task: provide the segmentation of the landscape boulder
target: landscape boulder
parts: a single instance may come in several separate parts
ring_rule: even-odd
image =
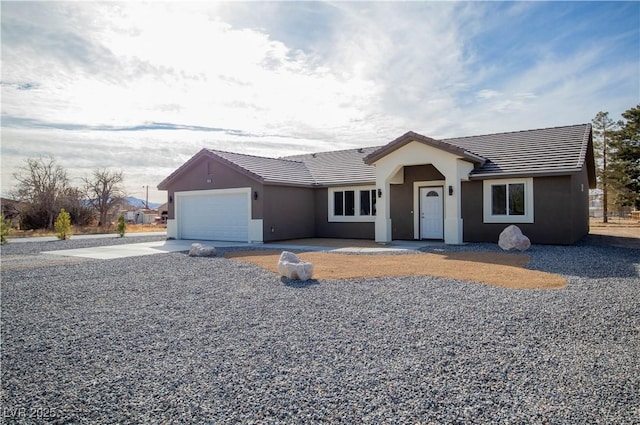
[[[189,256],[196,257],[208,257],[215,256],[216,252],[215,247],[205,245],[198,243],[193,243],[190,248],[189,252]]]
[[[506,251],[514,249],[521,251],[525,251],[529,248],[531,244],[529,238],[523,234],[520,228],[514,225],[510,225],[503,230],[500,235],[498,243],[501,248]]]
[[[313,264],[308,262],[301,261],[296,254],[288,251],[283,251],[278,262],[278,273],[282,276],[290,279],[304,281],[311,279],[313,272]]]

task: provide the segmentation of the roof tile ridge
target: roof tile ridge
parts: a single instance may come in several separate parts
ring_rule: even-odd
[[[234,155],[239,155],[253,158],[274,160],[277,161],[289,162],[301,165],[304,169],[304,170],[312,180],[312,184],[316,184],[317,180],[305,163],[300,161],[292,161],[282,160],[278,158],[267,157],[261,156],[244,154],[212,149],[205,149],[209,152],[213,154],[222,153],[226,153]],[[241,169],[254,176],[258,179],[264,182],[270,180],[261,175],[256,173],[241,165],[222,156],[216,155],[233,167]]]
[[[518,134],[539,131],[558,129],[565,128],[585,126],[591,124],[580,123],[582,124],[577,124],[557,126],[548,127],[531,129],[524,130],[510,131],[493,133],[476,135],[462,136],[452,137],[454,138],[438,139],[442,141],[461,139],[478,138],[483,137],[503,135]]]
[[[578,161],[576,165],[577,167],[581,167],[586,161],[589,142],[590,137],[592,129],[590,122],[585,125],[585,130],[583,134]]]
[[[235,162],[228,159],[220,154],[221,153],[233,154],[235,153],[218,150],[205,148],[205,150],[210,154],[214,155],[222,161],[226,163],[232,167],[242,170],[252,176],[257,180],[264,181],[264,177]],[[250,155],[239,154],[235,154],[238,155],[248,156]]]
[[[293,157],[307,157],[307,156],[311,157],[315,155],[328,154],[345,153],[343,152],[358,151],[368,149],[377,149],[383,147],[384,145],[374,146],[366,146],[346,149],[334,150],[320,151],[303,154],[294,155],[290,155],[283,157],[279,157],[282,159]]]
[[[288,160],[281,157],[274,157],[264,156],[234,152],[227,151],[216,149],[207,148],[207,150],[213,153],[218,153],[216,152],[227,154],[244,156],[253,158],[264,159],[274,160],[281,161],[293,162],[297,163],[302,164],[302,161]]]
[[[485,163],[490,159],[466,147],[461,146],[451,142],[446,139],[436,139],[428,136],[424,136],[411,131],[406,134],[412,133],[411,134],[423,137],[432,140],[437,145],[444,145],[449,146],[453,148],[459,149],[470,154],[482,159]]]

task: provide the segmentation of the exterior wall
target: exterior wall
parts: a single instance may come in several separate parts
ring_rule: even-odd
[[[375,222],[328,222],[328,188],[314,189],[315,205],[315,237],[328,238],[366,239],[374,239],[375,235]]]
[[[534,204],[534,223],[515,223],[534,244],[573,244],[588,232],[588,193],[587,176],[585,172],[572,176],[543,177],[533,178]],[[510,223],[483,223],[483,181],[478,181],[462,182],[462,214],[464,226],[464,242],[497,242],[501,232]],[[585,192],[580,191],[583,183]]]
[[[573,199],[572,204],[573,205],[572,212],[571,227],[572,233],[571,238],[573,243],[578,241],[589,233],[589,181],[587,167],[584,165],[582,172],[572,176],[572,195]]]
[[[419,214],[419,210],[414,210],[414,182],[421,181],[441,181],[446,179],[432,164],[427,165],[411,166],[404,167],[404,183],[399,185],[391,184],[390,212],[392,227],[392,239],[397,240],[411,240],[415,238],[414,229],[414,215]]]
[[[175,219],[175,191],[204,190],[238,188],[250,187],[252,192],[258,192],[258,199],[251,202],[251,209],[252,219],[259,219],[263,218],[263,213],[264,189],[262,184],[231,168],[211,158],[200,158],[193,166],[186,170],[176,179],[167,186],[168,198],[174,201],[168,203],[167,211],[169,220]],[[209,178],[212,183],[207,183]]]
[[[444,197],[444,241],[448,244],[459,244],[463,242],[463,221],[461,215],[461,183],[467,180],[470,172],[474,169],[472,163],[452,153],[415,141],[411,142],[387,154],[383,157],[375,161],[376,185],[383,193],[382,200],[378,204],[378,212],[375,223],[375,241],[383,243],[392,242],[391,195],[391,185],[405,183],[397,177],[406,167],[431,164],[444,176],[444,187],[451,187],[454,195]]]
[[[315,217],[316,213],[314,189],[277,186],[268,186],[264,187],[263,220],[263,236],[265,242],[270,241],[301,238],[315,237]]]
[[[167,187],[169,197],[174,201],[168,204],[168,227],[175,224],[175,191],[183,191],[241,188],[247,187],[258,194],[258,199],[251,198],[251,215],[253,220],[262,220],[264,241],[313,237],[371,239],[376,238],[376,224],[372,222],[328,222],[328,188],[314,189],[263,185],[226,165],[210,158],[201,158]],[[534,244],[573,244],[589,232],[588,203],[588,175],[586,167],[581,172],[570,176],[538,177],[533,179],[534,197],[534,223],[516,223]],[[402,168],[403,178],[401,184],[386,183],[377,187],[383,187],[383,198],[389,195],[389,214],[392,239],[415,239],[414,216],[419,212],[414,210],[414,182],[445,180],[445,176],[432,165],[413,165]],[[460,185],[461,215],[463,226],[463,240],[467,242],[497,242],[499,234],[509,224],[505,223],[483,223],[483,181],[461,181]],[[384,206],[378,199],[378,215]]]

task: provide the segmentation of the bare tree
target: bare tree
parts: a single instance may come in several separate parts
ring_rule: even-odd
[[[85,195],[84,190],[76,187],[68,187],[61,195],[59,202],[60,207],[65,209],[70,215],[72,223],[76,225],[83,226],[91,225],[95,217],[94,210],[85,199]]]
[[[83,180],[87,199],[99,215],[99,226],[106,226],[109,213],[115,208],[121,205],[126,195],[123,186],[124,177],[122,171],[110,171],[106,169],[95,169],[90,179],[86,176]]]
[[[607,167],[607,162],[609,158],[610,152],[609,142],[618,127],[617,123],[609,117],[609,113],[600,111],[592,121],[593,126],[594,138],[595,155],[599,162],[599,169],[598,175],[603,193],[603,222],[608,223],[608,203],[609,181],[611,178],[610,173]]]
[[[41,227],[52,229],[56,215],[58,214],[59,200],[69,186],[69,182],[66,171],[56,162],[53,156],[49,156],[48,159],[40,158],[28,158],[25,165],[19,168],[13,175],[17,182],[17,186],[12,192],[13,197],[30,204],[29,219],[32,222],[29,227]]]

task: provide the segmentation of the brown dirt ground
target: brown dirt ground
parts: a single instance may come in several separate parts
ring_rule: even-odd
[[[300,252],[299,256],[303,261],[314,263],[314,279],[352,279],[374,277],[425,275],[483,283],[506,288],[525,289],[556,289],[564,287],[567,283],[566,279],[558,275],[524,268],[529,261],[528,255],[505,253],[473,252],[462,252],[442,254],[434,254],[430,253],[393,255],[384,254],[360,255],[319,252]],[[249,262],[276,273],[280,251],[247,251],[230,253],[225,257],[240,261]]]
[[[636,220],[611,218],[608,223],[602,223],[602,218],[598,219],[591,219],[590,224],[590,229],[588,239],[595,244],[627,248],[640,249],[640,222]]]
[[[115,226],[112,226],[106,229],[96,226],[72,226],[71,235],[101,234],[110,233],[116,233]],[[47,229],[31,230],[22,230],[12,229],[9,238],[22,238],[48,236],[56,236],[56,232]],[[166,225],[144,224],[127,224],[126,229],[126,233],[135,233],[158,232],[166,230]]]
[[[299,252],[301,259],[314,263],[314,278],[319,279],[354,279],[358,278],[418,275],[427,275],[483,283],[507,288],[530,289],[553,289],[565,287],[567,280],[559,275],[526,269],[529,259],[527,255],[510,253],[464,252],[443,254],[369,255],[362,254],[358,255],[319,252]],[[640,249],[640,221],[612,219],[606,225],[599,220],[592,219],[590,223],[589,243],[601,245]],[[229,254],[227,258],[254,263],[267,270],[277,273],[277,263],[280,253],[276,251],[249,251]],[[381,247],[375,241],[346,239],[301,239],[293,241],[284,241],[283,244],[296,244],[302,246],[329,246],[337,248],[352,247],[356,248]]]

